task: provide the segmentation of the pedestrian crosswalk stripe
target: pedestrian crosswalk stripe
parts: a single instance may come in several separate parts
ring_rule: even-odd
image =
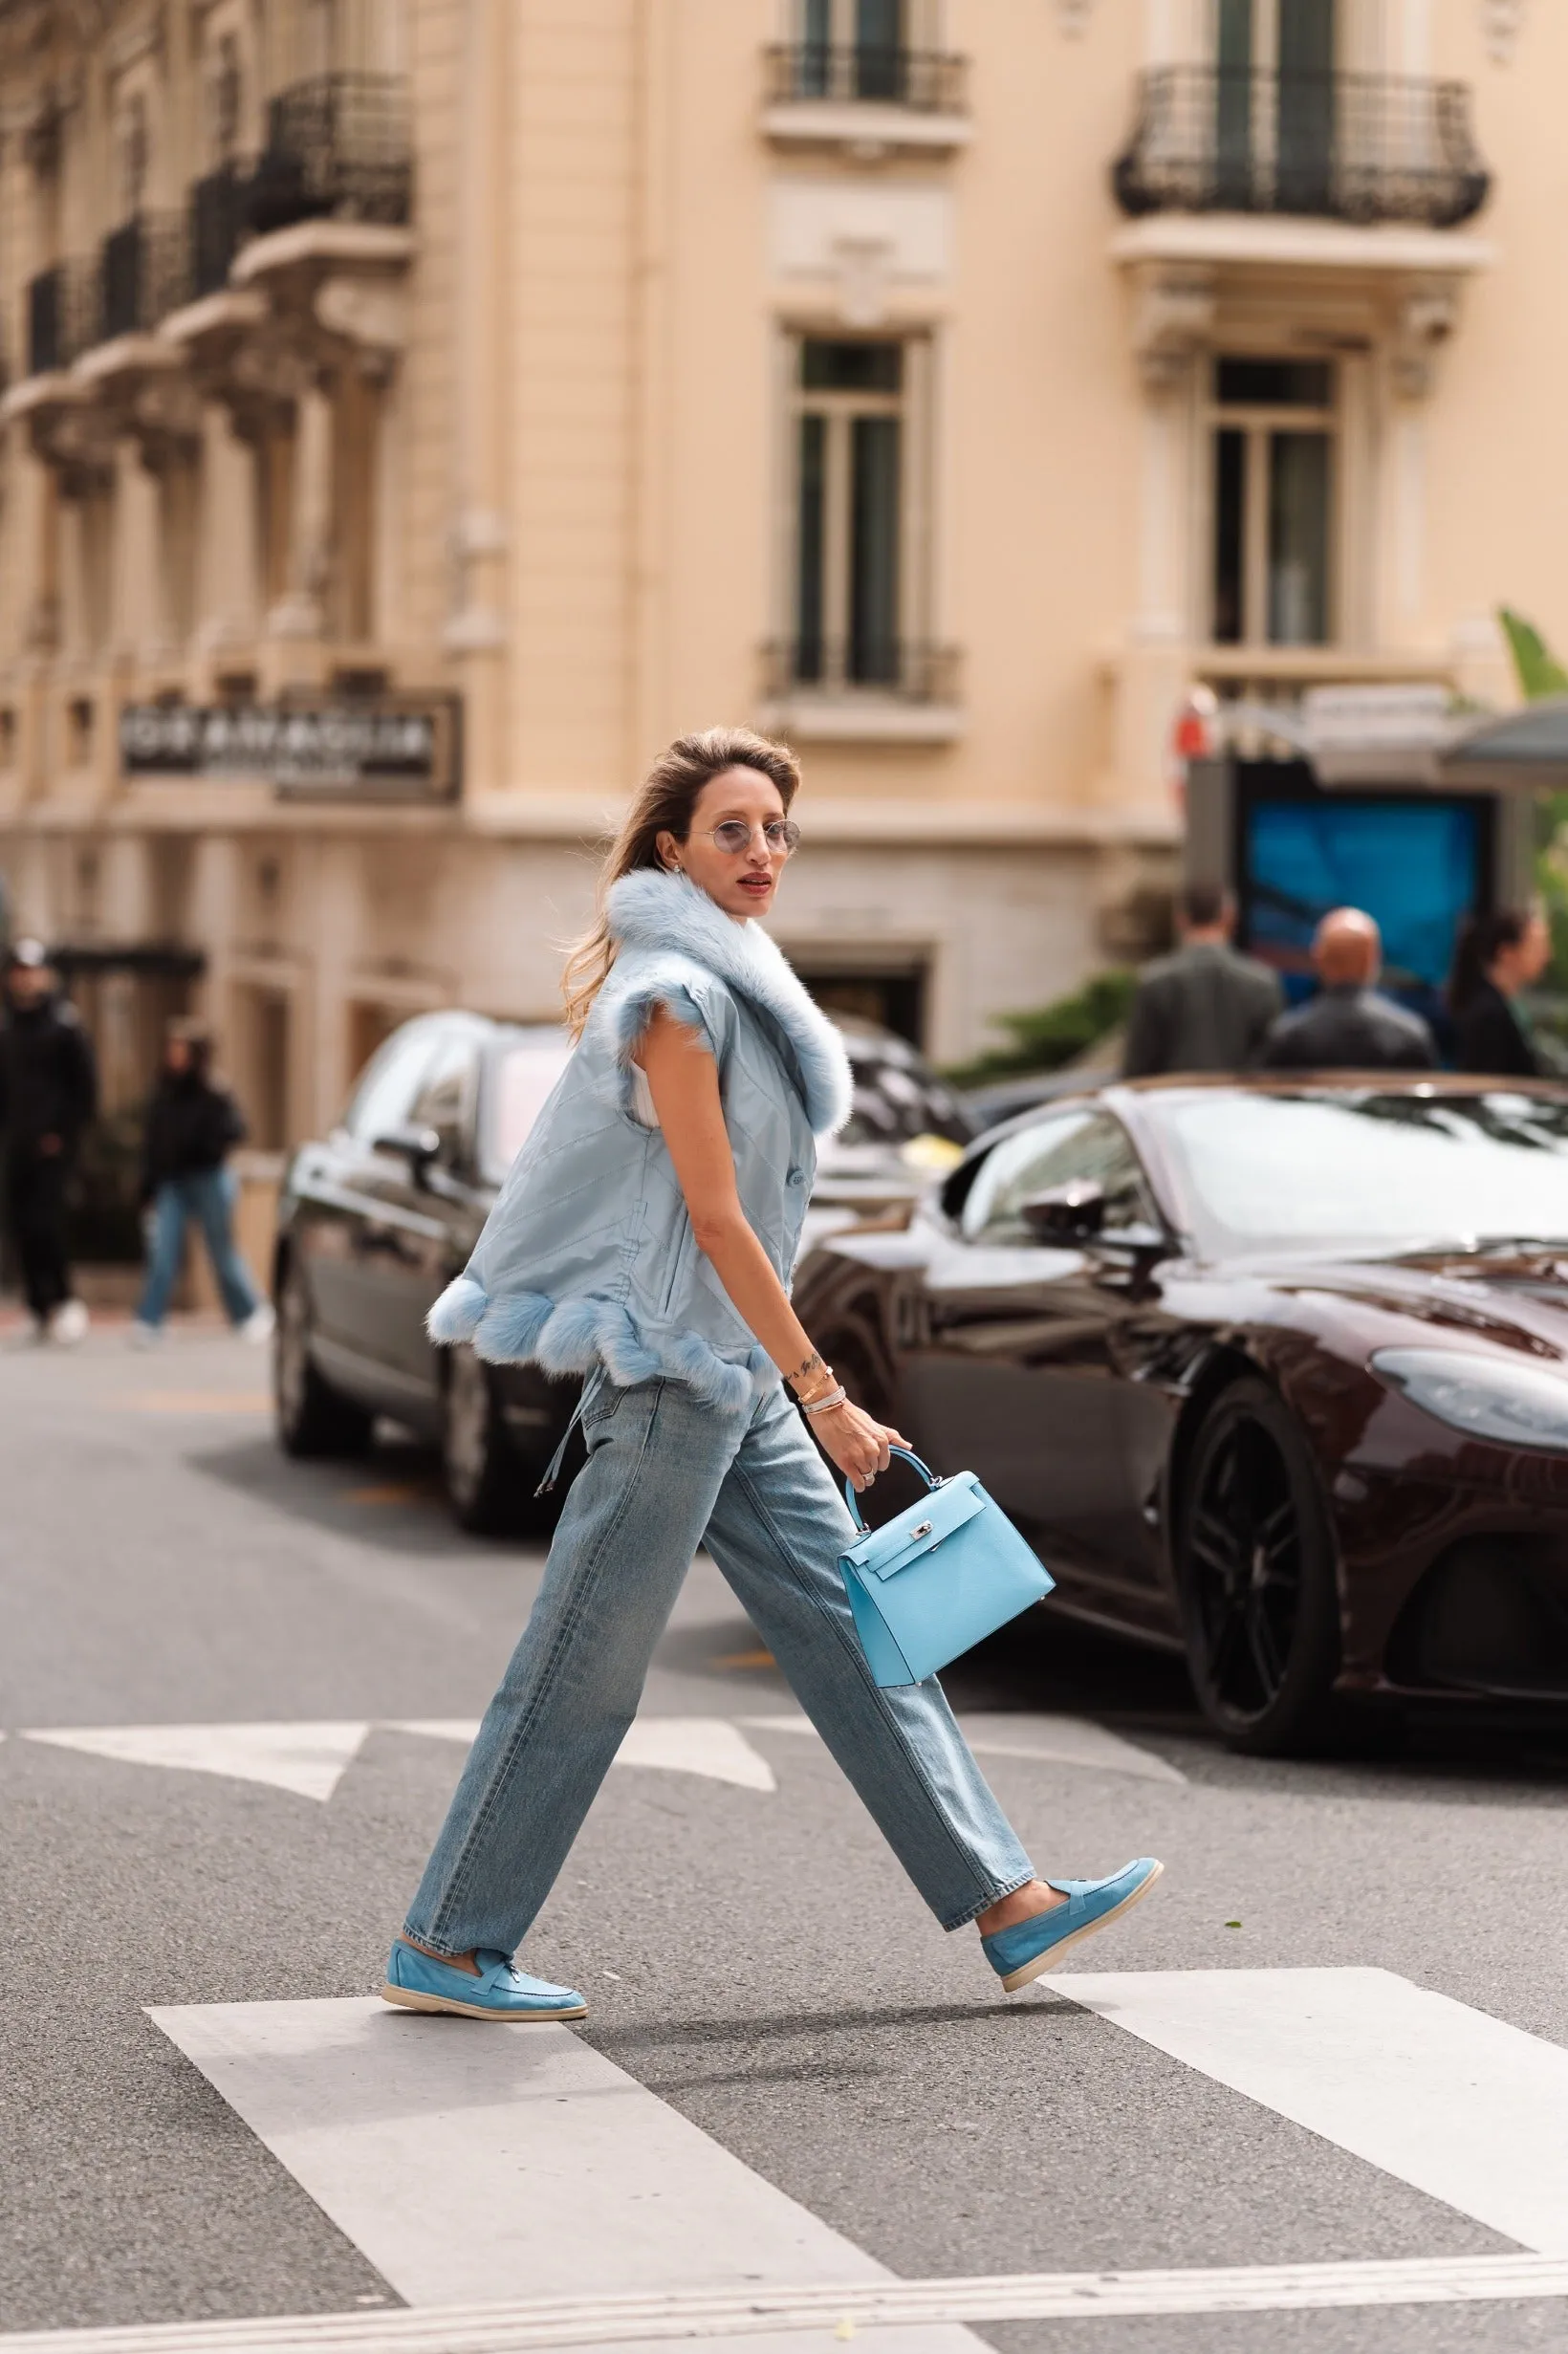
[[[1568,2259],[1507,2255],[1247,2267],[997,2276],[890,2281],[881,2289],[846,2291],[839,2283],[742,2294],[687,2291],[648,2298],[598,2297],[171,2324],[0,2336],[2,2354],[536,2354],[566,2347],[651,2348],[677,2340],[703,2343],[707,2354],[830,2354],[848,2338],[866,2354],[897,2354],[940,2343],[931,2323],[1191,2316],[1568,2300]]]
[[[1090,1719],[1054,1713],[995,1713],[975,1711],[960,1715],[960,1725],[975,1755],[1001,1755],[1122,1774],[1176,1785],[1186,1785],[1187,1777],[1169,1762]],[[751,1729],[816,1736],[816,1728],[801,1711],[743,1714],[737,1722]]]
[[[636,2080],[562,2026],[481,2027],[395,2013],[373,1998],[157,2008],[150,2016],[400,2296],[412,2305],[579,2295],[588,2260],[599,2296],[661,2296],[696,2286],[738,2297],[837,2283],[841,2296],[891,2282],[887,2270],[758,2174]],[[966,2331],[949,2328],[921,2342],[932,2354],[980,2354]]]
[[[199,1773],[268,1785],[325,1804],[373,1730],[470,1745],[478,1731],[479,1719],[380,1719],[373,1720],[41,1728],[23,1730],[17,1737],[127,1764]],[[747,1736],[748,1731],[817,1735],[807,1716],[797,1711],[726,1717],[640,1716],[628,1731],[614,1762],[621,1767],[689,1774],[766,1794],[778,1788],[773,1766]],[[1059,1716],[972,1716],[962,1720],[977,1754],[1034,1759],[1178,1783],[1186,1779],[1174,1767],[1089,1720]]]
[[[274,1786],[299,1797],[323,1802],[330,1799],[344,1770],[357,1755],[369,1728],[364,1722],[284,1723],[49,1729],[26,1731],[20,1737],[122,1762],[210,1774]]]
[[[1532,2251],[1568,2256],[1568,2050],[1381,1969],[1066,1973],[1040,1981],[1140,2038]]]

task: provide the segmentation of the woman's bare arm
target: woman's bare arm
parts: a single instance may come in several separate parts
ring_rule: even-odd
[[[783,1374],[798,1369],[813,1353],[813,1343],[796,1316],[782,1282],[742,1210],[712,1055],[690,1030],[659,1006],[655,1011],[635,1057],[643,1069],[698,1246],[712,1264],[735,1310]],[[817,1431],[834,1461],[860,1485],[866,1475],[887,1466],[889,1443],[903,1440],[854,1406],[847,1406],[814,1418]]]

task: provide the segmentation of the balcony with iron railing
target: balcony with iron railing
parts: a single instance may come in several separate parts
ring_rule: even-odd
[[[98,262],[96,316],[92,322],[92,342],[109,342],[124,337],[152,334],[162,319],[188,296],[190,285],[190,240],[188,216],[184,212],[142,213],[123,223],[102,240]]]
[[[96,338],[97,288],[92,269],[76,260],[61,260],[32,277],[26,289],[27,373],[31,378],[67,370]]]
[[[1474,216],[1486,200],[1491,181],[1474,142],[1470,91],[1459,82],[1356,74],[1314,75],[1192,65],[1158,68],[1142,76],[1135,129],[1111,169],[1115,196],[1123,212],[1133,216],[1170,211],[1296,215],[1368,226],[1398,223],[1434,229],[1455,228]]]
[[[248,231],[252,175],[241,165],[231,163],[221,165],[192,184],[187,204],[188,240],[188,299],[199,299],[221,292],[228,286],[230,267]]]
[[[412,196],[412,144],[406,82],[397,76],[342,73],[313,77],[286,89],[269,103],[266,142],[251,175],[245,206],[247,226],[260,235],[313,220],[337,219],[403,228],[410,218]]]
[[[776,143],[846,145],[861,153],[886,148],[944,149],[964,143],[969,136],[967,94],[968,59],[964,55],[878,43],[835,44],[809,42],[773,45],[764,52],[764,130]]]

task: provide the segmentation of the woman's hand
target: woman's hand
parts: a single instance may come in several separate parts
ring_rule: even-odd
[[[902,1433],[877,1420],[846,1399],[842,1405],[811,1417],[811,1426],[821,1445],[837,1468],[850,1478],[857,1492],[864,1491],[878,1471],[888,1469],[891,1448],[908,1446]]]

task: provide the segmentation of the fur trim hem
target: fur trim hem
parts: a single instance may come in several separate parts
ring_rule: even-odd
[[[535,1362],[551,1375],[583,1374],[599,1362],[619,1388],[660,1377],[681,1382],[704,1404],[723,1411],[739,1411],[755,1403],[778,1382],[778,1373],[764,1351],[753,1343],[744,1362],[725,1359],[704,1337],[680,1327],[641,1327],[621,1303],[589,1296],[555,1302],[543,1295],[521,1293],[490,1301],[480,1285],[465,1275],[448,1286],[430,1311],[426,1325],[432,1339],[443,1343],[470,1340],[478,1356],[493,1364]]]
[[[482,1287],[470,1277],[464,1275],[451,1281],[429,1309],[425,1321],[425,1328],[430,1340],[439,1345],[453,1345],[471,1339],[485,1311],[487,1297]]]

